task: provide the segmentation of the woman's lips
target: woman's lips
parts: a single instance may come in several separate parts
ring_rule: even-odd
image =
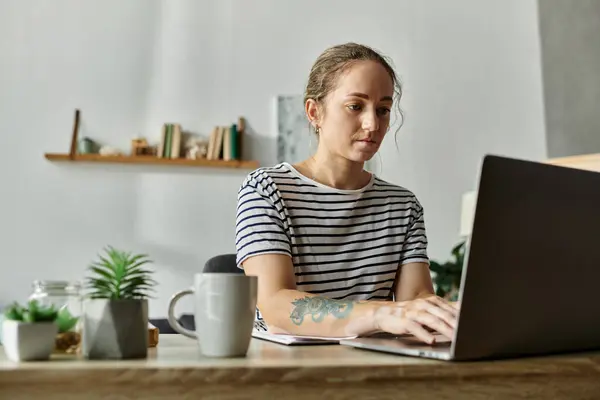
[[[374,141],[369,139],[365,139],[361,140],[357,140],[357,143],[362,147],[367,148],[371,148],[376,146],[378,144]]]

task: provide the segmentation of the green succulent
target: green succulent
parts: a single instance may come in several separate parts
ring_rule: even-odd
[[[71,330],[78,322],[79,318],[72,315],[66,307],[62,307],[58,312],[55,322],[58,325],[60,333],[66,332]]]
[[[40,304],[37,300],[33,299],[28,302],[26,307],[16,302],[14,302],[7,307],[4,311],[4,317],[8,320],[20,321],[29,323],[42,322],[52,322],[56,320],[58,313],[54,305],[46,306]]]
[[[153,271],[143,268],[147,264],[153,262],[144,254],[134,254],[118,250],[110,246],[105,249],[106,256],[99,256],[99,260],[92,263],[89,268],[91,274],[86,280],[86,288],[90,290],[89,297],[97,299],[135,299],[151,297],[149,293],[155,290],[152,288],[158,283],[151,278]]]
[[[451,252],[452,259],[443,263],[434,261],[430,261],[430,270],[435,273],[434,279],[433,279],[436,286],[436,295],[443,297],[449,297],[449,300],[453,301],[457,300],[458,292],[460,284],[466,247],[466,241],[463,241],[454,246]]]

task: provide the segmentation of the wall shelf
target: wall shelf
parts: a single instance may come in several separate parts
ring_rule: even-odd
[[[72,159],[69,154],[46,153],[45,158],[50,161],[55,162],[63,162],[74,163],[83,162],[117,164],[140,164],[163,166],[203,167],[242,169],[255,169],[259,166],[258,162],[253,160],[247,161],[234,160],[230,161],[218,160],[175,158],[177,159],[164,158],[160,158],[153,156],[106,156],[95,154],[75,154]]]

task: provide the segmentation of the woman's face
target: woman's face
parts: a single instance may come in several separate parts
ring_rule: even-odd
[[[319,147],[324,146],[329,154],[340,156],[348,160],[356,162],[365,162],[372,158],[379,148],[388,130],[394,90],[392,78],[382,65],[373,61],[361,61],[355,63],[339,76],[336,89],[327,95],[324,100],[324,112],[319,113],[317,104],[307,102],[307,112],[319,130]]]

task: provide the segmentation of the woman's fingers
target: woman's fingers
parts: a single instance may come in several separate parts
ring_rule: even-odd
[[[430,344],[435,342],[435,332],[452,341],[454,334],[457,323],[457,309],[439,297],[433,296],[432,297],[419,299],[400,304],[396,307],[381,307],[380,312],[384,312],[379,327],[382,330],[394,334],[410,334],[419,340]]]
[[[409,334],[426,343],[433,343],[435,339],[435,335],[428,331],[420,324],[409,317],[406,313],[401,310],[395,309],[386,308],[379,310],[380,312],[376,314],[378,330],[397,335]]]
[[[454,327],[450,325],[445,321],[437,316],[433,314],[429,311],[421,311],[410,315],[406,315],[411,319],[416,322],[420,324],[428,327],[432,329],[452,341],[454,334]]]
[[[405,310],[409,313],[411,310],[420,311],[418,310],[426,311],[445,321],[450,326],[454,328],[456,325],[457,314],[453,308],[438,297],[432,296],[432,297],[415,300],[404,306]]]
[[[425,312],[426,311],[444,322],[450,329],[455,329],[457,324],[456,316],[444,309],[432,305],[431,307],[425,308]]]
[[[438,333],[450,340],[453,338],[454,328],[446,323],[444,320],[431,313],[426,310],[406,310],[401,316],[393,313],[387,313],[381,316],[377,327],[382,331],[394,334],[408,334],[413,335],[419,340],[430,344],[435,342],[435,334]],[[426,328],[431,328],[431,332]]]
[[[455,317],[457,317],[458,311],[458,307],[444,300],[437,296],[432,296],[430,297],[424,299],[424,300],[441,308],[452,314]]]
[[[435,344],[435,336],[424,328],[420,323],[411,319],[407,318],[404,322],[404,329],[407,331],[405,332],[414,335],[418,339],[428,344]]]

